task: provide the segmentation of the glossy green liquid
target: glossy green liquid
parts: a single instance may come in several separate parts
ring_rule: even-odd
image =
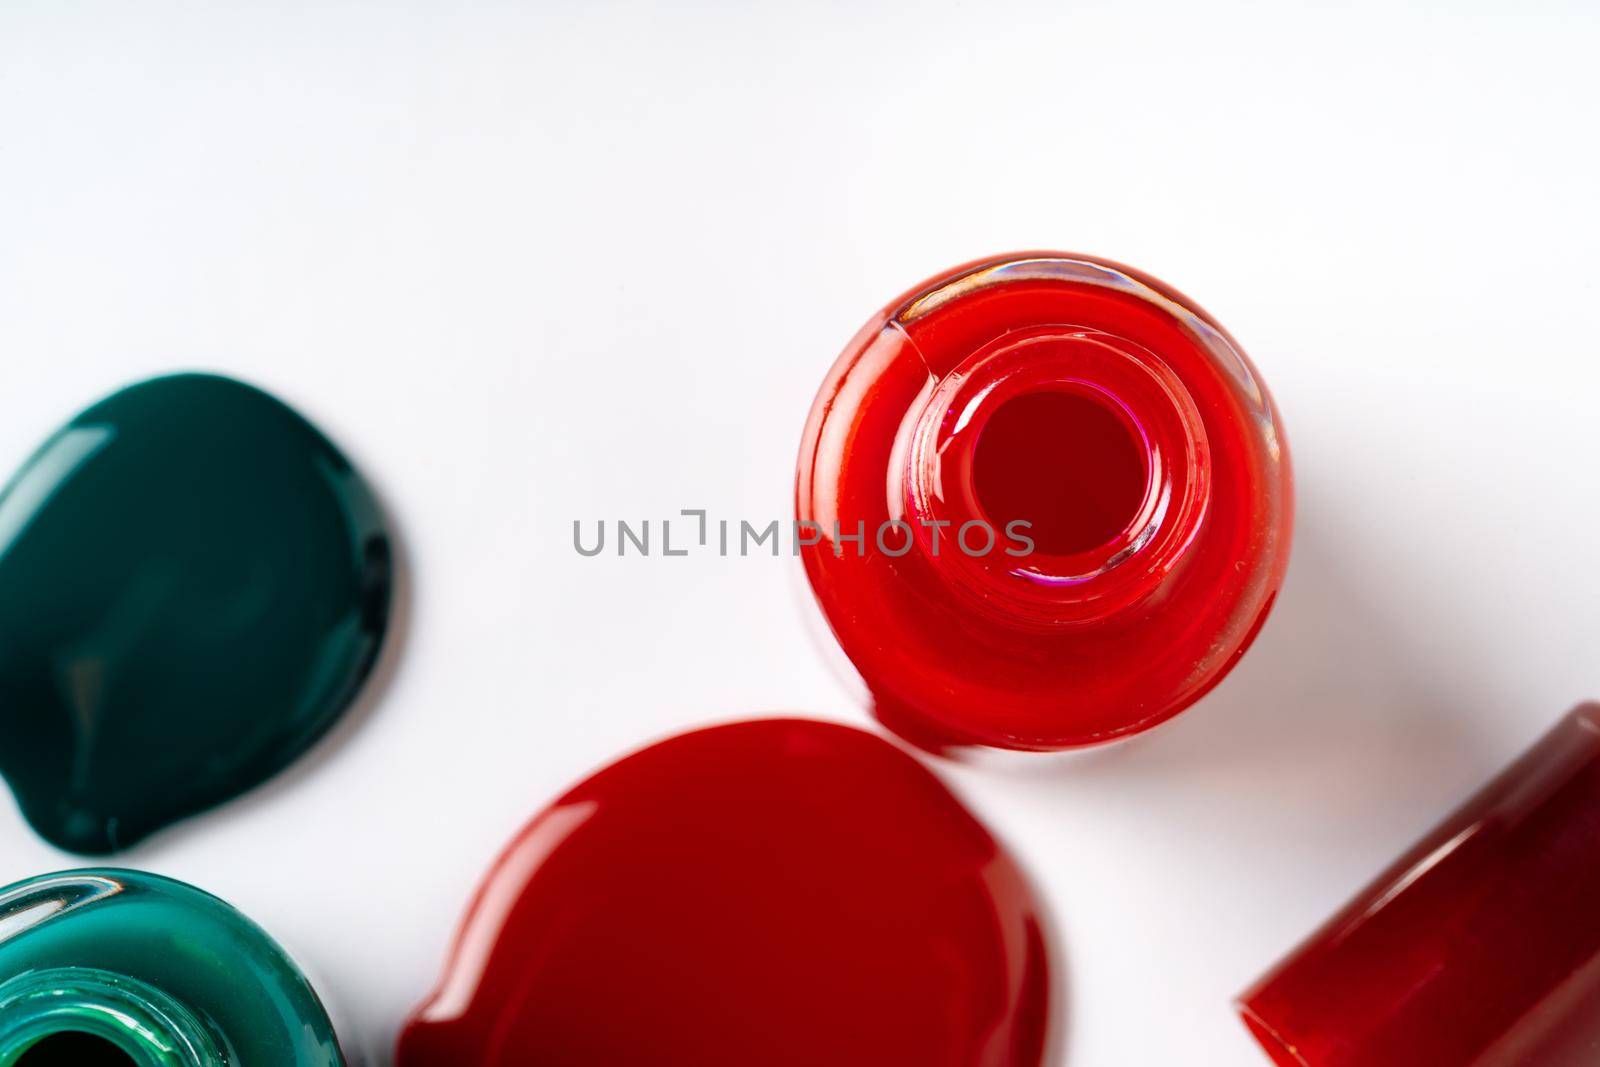
[[[376,659],[390,613],[391,545],[378,505],[364,480],[318,431],[284,404],[255,388],[217,376],[189,374],[149,380],[121,391],[76,416],[26,463],[0,497],[0,767],[29,823],[52,844],[95,855],[123,848],[174,820],[221,803],[273,775],[307,749],[349,705]]]

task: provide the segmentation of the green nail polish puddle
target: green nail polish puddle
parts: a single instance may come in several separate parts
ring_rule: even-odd
[[[316,429],[277,399],[242,383],[212,375],[186,374],[152,379],[122,390],[79,414],[31,457],[0,496],[0,767],[29,823],[46,839],[66,850],[97,855],[125,847],[171,822],[220,803],[264,781],[304,752],[348,706],[374,663],[389,617],[392,549],[376,499],[360,475]]]
[[[228,904],[189,885],[154,875],[122,870],[82,870],[42,876],[0,890],[0,1067],[343,1067],[344,1061],[325,1008],[294,963],[266,933]]]

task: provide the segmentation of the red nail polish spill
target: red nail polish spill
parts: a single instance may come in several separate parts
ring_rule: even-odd
[[[801,551],[811,583],[837,637],[872,691],[880,720],[920,744],[1052,749],[1099,742],[1149,727],[1179,712],[1220,681],[1254,638],[1285,575],[1292,517],[1292,479],[1278,413],[1252,366],[1220,325],[1175,290],[1128,268],[1082,256],[1038,252],[970,264],[933,279],[886,307],[855,337],[822,386],[806,429],[797,477],[797,516],[807,527]]]
[[[1046,1023],[1047,964],[1036,909],[1018,872],[991,836],[925,768],[887,741],[848,727],[802,720],[763,720],[700,730],[645,748],[583,781],[529,824],[493,869],[466,917],[445,976],[401,1034],[397,1067],[545,1067],[641,1064],[705,1067],[883,1067],[887,1065],[1033,1067],[1041,1062]]]
[[[1243,1019],[1274,1061],[1284,1067],[1593,1067],[1600,1062],[1600,704],[1581,707],[1428,836],[1240,1000]]]

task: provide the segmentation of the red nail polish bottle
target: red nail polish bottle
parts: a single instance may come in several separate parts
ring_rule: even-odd
[[[819,392],[805,432],[796,484],[801,551],[810,581],[836,635],[873,693],[876,713],[887,725],[930,748],[964,743],[1044,751],[1100,742],[1145,729],[1174,715],[1215,685],[1249,645],[1271,605],[1286,568],[1292,516],[1291,470],[1278,414],[1255,370],[1229,335],[1191,301],[1159,281],[1115,263],[1061,253],[1030,253],[976,262],[934,278],[878,312],[846,349]]]
[[[804,720],[762,720],[699,730],[655,744],[604,769],[566,793],[525,828],[490,872],[460,932],[446,975],[400,1035],[396,1067],[588,1067],[649,1064],[658,1067],[886,1067],[1039,1067],[1047,1022],[1048,965],[1035,904],[1020,875],[995,840],[917,760],[881,737],[844,726]]]
[[[1275,1063],[1290,1067],[1587,1067],[1600,1063],[1600,705],[1589,704],[1570,713],[1553,731],[1411,850],[1239,1001],[1244,1020]]]

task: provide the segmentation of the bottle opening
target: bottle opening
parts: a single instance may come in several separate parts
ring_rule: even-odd
[[[124,1049],[109,1039],[88,1032],[74,1031],[64,1031],[47,1035],[26,1049],[14,1062],[15,1067],[138,1067],[138,1062]]]
[[[0,1067],[206,1067],[225,1061],[206,1025],[173,996],[133,976],[84,967],[44,968],[25,971],[0,984]]]
[[[1144,447],[1124,418],[1091,395],[1052,390],[1018,395],[1004,402],[986,421],[976,446],[972,476],[979,505],[999,531],[1018,519],[1030,523],[1027,533],[1040,553],[1057,556],[1075,555],[1108,543],[1124,533],[1136,520],[1146,495],[1148,476]]]
[[[1100,621],[1144,600],[1178,567],[1204,516],[1209,494],[1209,463],[1204,428],[1193,400],[1160,357],[1133,342],[1094,330],[1049,326],[1003,334],[945,375],[928,394],[908,435],[903,486],[906,514],[922,526],[959,536],[971,523],[994,531],[995,552],[942,553],[931,563],[976,608],[1019,625],[1052,627]],[[918,542],[932,559],[932,534],[917,529]],[[1020,519],[1030,527],[1007,528]]]

